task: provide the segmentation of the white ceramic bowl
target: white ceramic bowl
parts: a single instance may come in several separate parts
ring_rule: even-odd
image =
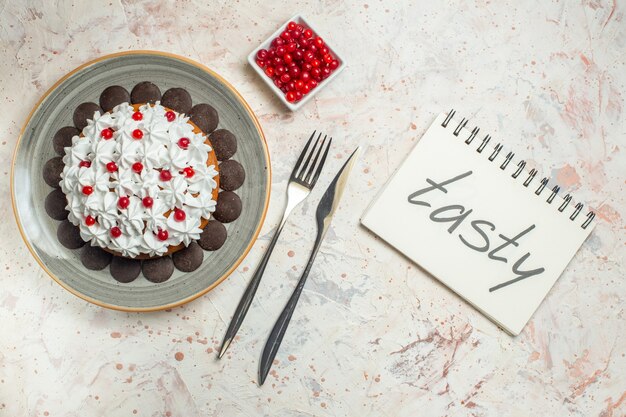
[[[301,107],[333,80],[337,77],[337,75],[345,68],[345,62],[335,47],[332,46],[332,38],[330,44],[323,33],[319,32],[304,16],[297,14],[291,18],[282,25],[269,37],[248,55],[248,62],[276,95],[291,111],[297,110]],[[287,101],[285,95],[274,83],[272,79],[265,74],[264,69],[258,66],[256,62],[256,55],[259,50],[264,49],[269,49],[273,39],[277,37],[285,30],[287,25],[290,21],[294,22],[312,30],[315,36],[319,36],[323,38],[326,46],[334,57],[339,62],[339,66],[333,71],[329,77],[318,83],[317,87],[312,90],[299,101],[295,103],[291,103]]]

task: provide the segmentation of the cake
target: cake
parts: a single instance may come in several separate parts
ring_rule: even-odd
[[[59,241],[66,249],[80,250],[80,260],[86,269],[101,270],[107,267],[112,277],[122,283],[131,282],[142,273],[147,280],[156,283],[167,281],[175,270],[190,272],[200,267],[205,257],[204,252],[220,250],[229,235],[226,225],[236,220],[242,212],[242,201],[235,192],[245,181],[245,169],[233,157],[237,150],[237,139],[231,132],[219,126],[218,112],[208,103],[193,104],[189,93],[184,88],[171,88],[164,93],[153,82],[145,81],[135,85],[130,93],[122,86],[108,86],[96,101],[77,104],[72,117],[73,126],[60,127],[52,139],[52,146],[57,155],[46,162],[42,170],[44,181],[54,189],[45,199],[44,209],[51,218],[61,222],[56,230]]]
[[[206,136],[183,115],[166,108],[158,102],[153,105],[149,104],[131,106],[127,103],[119,104],[109,112],[101,114],[97,110],[79,136],[75,136],[63,159],[64,167],[60,184],[68,202],[68,221],[79,227],[81,237],[89,243],[129,258],[161,256],[199,239],[203,227],[216,207],[218,182],[217,160]]]

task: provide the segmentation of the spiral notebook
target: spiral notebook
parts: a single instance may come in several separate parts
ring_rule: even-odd
[[[437,118],[363,215],[361,223],[419,265],[512,335],[518,335],[593,228],[594,212],[583,213],[583,204],[573,202],[571,194],[561,195],[558,184],[550,184],[549,178],[539,179],[537,170],[526,171],[524,161],[517,161],[513,152],[505,152],[501,144],[493,145],[495,141],[490,135],[482,136],[479,127],[469,128],[467,119],[456,120],[454,110]]]

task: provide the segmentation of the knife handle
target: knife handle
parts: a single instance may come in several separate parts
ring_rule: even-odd
[[[320,247],[323,236],[318,236],[308,262],[299,280],[297,285],[275,324],[265,345],[261,358],[259,373],[259,384],[263,385],[272,365],[286,331],[296,307],[310,271]]]
[[[264,273],[266,267],[275,245],[285,223],[281,222],[268,246],[265,253],[258,266],[243,295],[237,307],[226,332],[217,358],[221,358],[225,353],[238,331],[245,318],[253,300]]]

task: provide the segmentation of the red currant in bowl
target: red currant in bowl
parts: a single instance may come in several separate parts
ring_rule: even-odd
[[[325,33],[321,33],[311,26],[310,22],[301,15],[296,15],[282,26],[271,36],[248,56],[249,63],[288,108],[293,111],[299,108],[333,79],[337,76],[344,66],[344,62],[338,54],[332,43],[332,37]]]

